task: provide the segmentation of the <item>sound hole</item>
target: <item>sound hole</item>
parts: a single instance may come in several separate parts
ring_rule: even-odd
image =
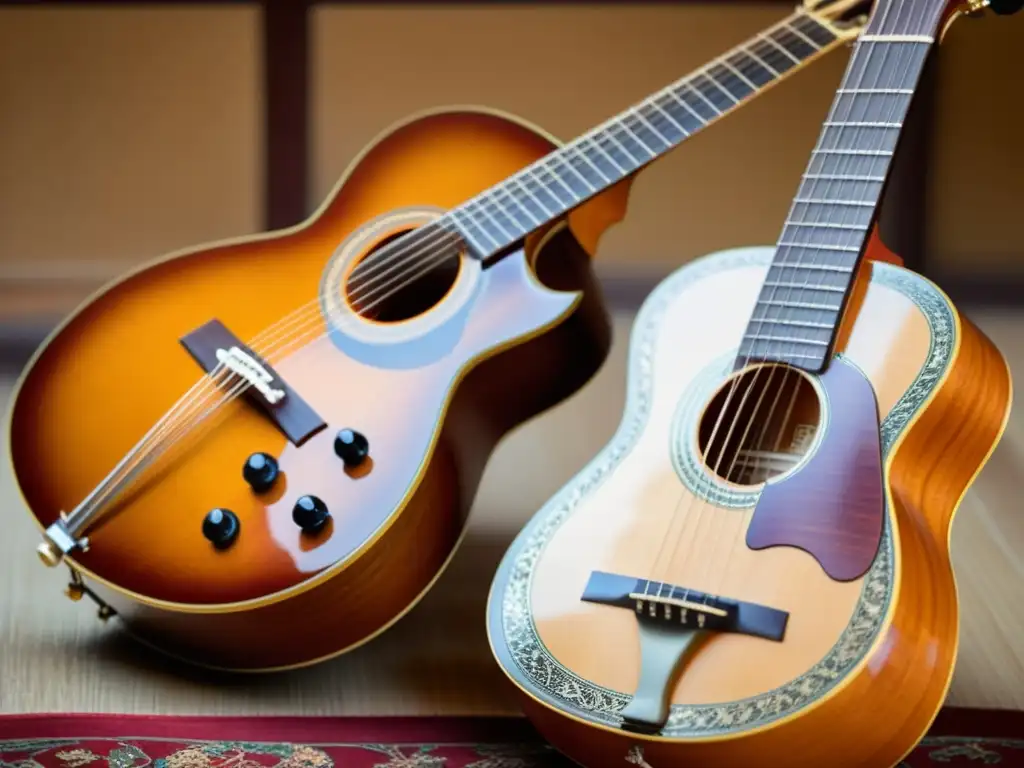
[[[763,365],[746,371],[728,380],[714,395],[699,422],[698,445],[705,468],[718,478],[737,485],[754,486],[791,470],[802,460],[812,445],[821,419],[820,404],[816,390],[804,374],[790,367],[778,365]]]
[[[401,244],[397,241],[414,231],[410,229],[394,233],[378,243],[362,257],[349,276],[345,287],[347,303],[361,316],[382,323],[395,323],[411,319],[424,313],[442,301],[456,281],[461,265],[459,254],[448,245],[431,242],[440,239],[427,233],[413,235]]]

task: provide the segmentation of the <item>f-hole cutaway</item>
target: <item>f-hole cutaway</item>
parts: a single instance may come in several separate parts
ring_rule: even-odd
[[[396,323],[406,321],[423,314],[441,302],[448,294],[458,278],[462,260],[460,252],[452,248],[450,243],[433,233],[413,234],[414,229],[402,229],[379,241],[362,257],[347,278],[344,289],[347,302],[358,315],[379,323]],[[408,242],[399,244],[395,242],[408,235]],[[394,242],[387,251],[380,252]]]
[[[808,377],[800,371],[784,365],[765,364],[745,369],[724,382],[711,399],[699,421],[697,439],[701,460],[706,470],[719,479],[739,486],[755,486],[790,472],[801,463],[812,447],[821,422],[821,407],[818,393]]]

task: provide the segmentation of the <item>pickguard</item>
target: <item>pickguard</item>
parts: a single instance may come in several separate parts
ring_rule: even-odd
[[[622,727],[622,713],[633,697],[627,692],[600,686],[570,671],[544,646],[533,618],[531,606],[533,575],[546,547],[565,522],[590,499],[637,445],[648,423],[652,407],[656,341],[663,332],[664,317],[686,291],[707,277],[742,268],[769,267],[773,247],[737,249],[709,255],[682,268],[653,291],[637,316],[630,341],[627,400],[621,425],[606,447],[532,518],[509,548],[496,573],[488,608],[488,628],[493,650],[504,669],[527,694],[583,720],[615,728]],[[830,651],[801,676],[775,689],[741,700],[696,705],[674,704],[660,735],[671,738],[705,737],[757,728],[801,710],[828,693],[863,660],[884,626],[893,592],[896,569],[894,542],[888,515],[884,515],[877,552],[865,576],[850,619]],[[872,283],[899,292],[921,311],[931,334],[931,346],[917,376],[887,413],[879,428],[879,454],[882,462],[946,373],[956,344],[956,317],[943,295],[928,280],[893,265],[873,263]],[[682,470],[678,476],[691,491],[705,499],[719,489]],[[740,491],[725,505],[739,513],[755,504],[756,495]],[[687,469],[678,442],[672,446],[676,469]]]
[[[747,533],[747,546],[756,550],[777,546],[792,546],[803,550],[815,558],[829,576],[838,581],[851,581],[865,575],[875,558],[882,536],[885,513],[885,500],[877,402],[871,383],[857,367],[841,356],[833,359],[819,380],[830,406],[829,423],[818,449],[800,470],[776,483],[767,483],[760,494]]]

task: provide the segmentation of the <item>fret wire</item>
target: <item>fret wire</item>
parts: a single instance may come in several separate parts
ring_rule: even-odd
[[[830,44],[837,38],[837,32],[825,21],[814,13],[805,13],[802,17],[795,21],[794,24],[800,24],[802,31],[814,39],[814,42],[822,46]],[[815,35],[824,39],[819,40]]]
[[[509,202],[515,203],[516,208],[526,213],[528,217],[532,215],[526,207],[512,196],[500,188],[493,188],[486,190],[453,211],[466,212],[472,214],[475,208],[478,215],[482,215],[493,222],[496,227],[507,237],[511,237],[512,233],[497,220],[487,206],[492,206],[514,225],[521,226],[518,216],[514,215],[496,196],[500,193],[505,192]],[[497,243],[492,233],[485,232],[491,241]],[[542,211],[547,209],[538,200],[538,206]],[[475,223],[478,229],[484,230],[478,221]],[[529,194],[529,190],[524,186],[524,188]]]
[[[534,201],[538,208],[548,217],[552,217],[552,212],[547,209],[540,201],[532,191],[527,188],[515,175],[509,178],[511,182],[515,184],[526,193],[526,196]],[[533,222],[534,226],[539,226],[543,223],[542,220],[532,216],[532,214],[524,207]]]
[[[580,179],[587,187],[589,192],[593,192],[597,190],[582,174],[573,164],[571,161],[571,155],[564,155],[561,164],[566,167]],[[573,191],[574,196],[577,194]]]
[[[648,146],[629,126],[624,119],[618,121],[621,126],[635,139],[639,146],[649,153],[649,159],[657,156],[657,153]]]
[[[478,212],[491,221],[498,230],[503,231],[504,228],[496,221],[488,210],[482,203],[487,198],[486,191],[484,192],[472,203],[476,205]],[[471,219],[473,226],[485,236],[492,243],[495,248],[500,247],[500,241],[495,237],[493,233],[487,230],[480,221]],[[466,207],[466,212],[471,213],[470,209]]]
[[[786,241],[782,241],[777,244],[782,247],[811,249],[814,250],[823,250],[839,252],[855,253],[859,253],[861,249],[838,245],[798,243]]]
[[[784,223],[785,227],[791,226],[803,228],[817,228],[834,229],[856,231],[865,228],[860,225],[850,225],[828,222],[800,222],[787,219]],[[817,247],[815,244],[811,247]]]
[[[661,141],[665,144],[665,150],[657,150],[642,134],[646,127],[643,121],[638,118],[631,110],[626,110],[620,117],[619,123],[624,129],[624,135],[628,134],[629,138],[637,142],[645,151],[649,153],[649,157],[645,158],[641,163],[645,163],[650,160],[656,158],[671,146],[656,133],[652,133],[653,136]]]
[[[549,215],[553,215],[560,210],[559,206],[562,204],[558,196],[552,192],[549,185],[533,170],[528,168],[514,175],[523,186],[529,190],[540,200],[542,193],[554,201],[554,209],[549,208],[547,204],[543,206],[546,211],[550,211]],[[538,166],[542,169],[541,173],[547,173],[553,179],[555,174],[549,169]],[[531,181],[534,183],[534,187],[529,186]]]
[[[727,71],[730,82],[742,86],[739,75],[742,75],[744,80],[754,84],[753,89],[744,94],[745,100],[751,94],[757,93],[769,87],[781,77],[776,72],[761,63],[747,52],[737,52],[727,59],[723,59],[723,71]],[[728,70],[735,70],[740,74],[736,76]]]
[[[846,273],[850,272],[850,268],[836,265],[828,265],[815,263],[793,262],[773,262],[770,268],[772,269],[776,268],[785,269],[785,268],[827,271]]]
[[[751,49],[746,51],[750,57],[757,62],[776,78],[780,78],[783,74],[773,67],[764,59],[754,51]]]
[[[564,175],[556,172],[556,167],[552,166],[553,167],[546,167],[545,170],[549,171],[553,180],[556,182],[570,194],[570,204],[574,203],[577,199],[575,191],[571,188],[565,180]],[[552,158],[552,163],[556,162],[562,165],[566,164],[563,161],[561,155]]]
[[[819,355],[805,354],[788,351],[777,355],[772,355],[773,359],[778,359],[784,362],[791,361],[795,359],[818,360],[820,356]]]
[[[535,200],[547,218],[549,220],[557,214],[558,208],[552,209],[541,199],[539,192],[546,191],[539,184],[536,190],[532,189],[529,185],[530,175],[514,174],[512,177],[516,183],[526,191],[531,198]],[[557,203],[557,199],[550,193],[547,194]]]
[[[504,187],[494,187],[481,194],[479,198],[492,204],[499,214],[509,222],[511,229],[505,224],[498,222],[499,226],[506,234],[506,242],[514,242],[520,235],[523,229],[530,226],[529,221],[535,221],[534,216],[524,202]],[[524,218],[528,220],[525,224]]]
[[[577,156],[582,157],[585,162],[591,166],[600,177],[603,182],[607,185],[612,184],[612,179],[608,178],[594,162],[590,158],[588,154],[581,147],[570,144],[566,147],[567,151],[574,153]]]
[[[512,177],[517,184],[528,192],[550,219],[559,209],[552,211],[550,207],[544,204],[537,193],[543,192],[554,200],[557,205],[564,207],[566,203],[554,192],[551,182],[555,182],[565,189],[570,196],[569,205],[579,200],[579,195],[565,181],[559,174],[555,168],[547,164],[542,164],[532,168],[528,168]],[[570,169],[581,179],[586,186],[593,190],[593,186],[568,159],[559,158],[561,165]],[[523,207],[509,191],[501,189],[508,199],[520,207]],[[532,189],[528,182],[532,179],[537,186]]]
[[[485,215],[498,229],[500,233],[507,238],[514,239],[512,233],[504,227],[493,213],[483,206],[479,206]],[[488,200],[492,190],[487,190],[479,196],[481,200]],[[496,209],[499,213],[503,210],[500,204],[494,199]]]
[[[621,149],[626,157],[627,157],[639,167],[644,161],[636,158],[615,135],[612,131],[608,131],[604,134]]]
[[[840,88],[836,93],[845,94],[888,94],[909,95],[914,93],[914,89],[898,88]]]
[[[765,281],[763,285],[771,287],[794,289],[813,291],[846,293],[846,289],[838,286],[823,286],[807,284],[787,282],[783,281]]]
[[[503,194],[521,210],[529,218],[536,220],[525,206],[515,200],[514,196],[500,188],[483,192],[477,199],[468,202],[463,206],[469,213],[475,208],[478,214],[482,214],[502,235],[512,241],[516,239],[508,228],[496,217],[494,213],[488,210],[487,205],[492,205],[513,224],[517,224],[521,226],[521,222],[517,221],[519,217],[513,213],[498,200],[496,194]],[[563,187],[569,193],[571,202],[579,201],[579,195],[545,162],[538,167],[538,171]],[[595,191],[593,186],[586,177],[582,175],[572,163],[558,158],[553,158],[560,160],[562,166],[568,166],[591,191]],[[497,248],[499,241],[478,222],[473,222],[472,226]],[[544,179],[533,171],[534,180],[538,183],[538,188],[546,189],[556,202],[561,202],[544,183]],[[610,181],[590,159],[584,155],[584,160],[594,167],[598,174],[607,181]],[[550,215],[550,209],[541,203],[535,194],[530,195],[537,201],[539,207]],[[516,177],[515,182],[531,193],[529,188]],[[473,237],[475,247],[480,250],[480,241],[478,237]],[[605,153],[617,167],[622,168],[606,151]],[[622,147],[626,155],[632,158],[632,154]],[[466,225],[460,221],[461,226],[465,229]],[[602,151],[603,147],[594,142]]]
[[[885,157],[893,155],[891,151],[885,150],[849,149],[831,149],[817,148],[812,151],[812,155],[833,155],[856,156],[881,156]]]
[[[555,169],[550,166],[553,161],[561,161],[561,157],[554,156],[545,158],[534,166],[525,170],[528,177],[532,177],[538,184],[540,188],[545,189],[548,185],[543,182],[548,181],[556,181],[575,198],[576,194],[558,175]],[[593,136],[584,136],[581,140],[589,140],[595,146],[608,158],[610,162],[624,174],[629,173],[602,145],[600,141],[595,140]],[[637,164],[637,159],[622,143],[617,140],[613,134],[607,133],[603,136],[618,146],[626,157]],[[579,175],[575,167],[569,166]],[[583,182],[588,183],[585,177],[583,177]],[[558,199],[557,195],[553,195],[553,199]],[[553,194],[549,190],[548,195]]]
[[[855,207],[873,207],[877,204],[869,201],[841,200],[833,200],[825,198],[806,198],[798,197],[794,199],[794,203],[800,204],[819,205],[854,206]]]
[[[704,76],[715,88],[723,93],[736,104],[741,103],[714,77],[713,73],[709,70],[705,72]]]
[[[565,175],[571,182],[573,175],[583,183],[582,194],[587,196],[599,190],[608,181],[598,169],[596,183],[590,179],[587,158],[579,152],[575,144],[568,144],[563,147],[563,151],[559,153],[561,157],[561,166],[568,169],[572,176]],[[573,189],[574,194],[578,197],[581,193]],[[585,161],[580,164],[579,160]]]
[[[901,43],[924,44],[929,46],[934,43],[934,38],[927,36],[919,36],[881,35],[862,35],[857,42],[864,42],[873,43],[878,42]]]
[[[488,242],[496,248],[502,247],[501,237],[513,242],[539,223],[541,215],[552,217],[578,203],[588,194],[597,190],[596,182],[613,183],[609,175],[613,169],[625,177],[658,154],[638,131],[647,130],[668,149],[730,110],[729,106],[719,107],[709,94],[720,90],[734,105],[742,102],[803,61],[775,36],[808,38],[804,31],[783,21],[773,29],[734,49],[684,80],[670,86],[555,153],[514,175],[506,183],[484,192],[464,204],[448,219],[457,226],[477,251],[484,251]],[[710,119],[701,114],[684,95],[688,89],[696,92],[697,103],[704,102],[713,114]],[[689,129],[671,110],[679,110],[696,123]],[[627,137],[650,156],[642,159],[626,142]],[[666,131],[679,131],[679,138],[669,139]],[[610,164],[606,168],[595,161],[598,155]],[[782,67],[776,62],[779,58],[792,63]],[[636,126],[625,119],[633,112]],[[577,176],[580,182],[566,183],[571,176]],[[752,89],[750,93],[741,92],[744,84]],[[753,78],[766,81],[761,86]],[[734,91],[744,94],[738,99]],[[582,157],[574,162],[573,155]]]
[[[744,345],[748,362],[755,356],[783,361],[794,358],[793,351],[779,345],[809,343],[829,348],[843,306],[797,299],[823,293],[846,294],[872,218],[870,212],[877,206],[907,109],[914,90],[904,85],[917,81],[927,48],[923,46],[891,46],[878,51],[879,42],[873,42],[863,50],[876,52],[872,57],[857,49],[822,130],[785,225],[758,302],[767,310],[754,313],[747,331],[751,343]],[[803,310],[831,313],[817,331],[829,331],[829,341],[756,333],[762,325],[772,326],[782,319],[798,324],[810,321],[806,318],[779,318],[772,315]],[[826,253],[849,263],[848,267],[819,262]],[[799,282],[802,271],[821,274],[822,279]],[[804,30],[794,29],[794,33],[813,46],[813,41]],[[802,231],[808,232],[797,241],[784,235]],[[821,365],[823,357],[806,356]],[[787,258],[783,248],[795,249]],[[788,54],[788,46],[774,45]],[[778,312],[767,313],[769,307],[778,307]],[[821,245],[814,241],[826,239],[830,242]]]
[[[725,113],[718,109],[716,105],[705,96],[702,91],[688,82],[685,86],[698,95],[698,97],[708,104],[715,112],[717,116],[721,116]]]
[[[619,171],[623,176],[627,175],[627,172],[610,153],[606,151],[601,143],[591,138],[589,138],[590,143],[597,148]]]
[[[747,53],[756,52],[756,56],[762,61],[769,64],[771,68],[781,74],[790,71],[796,66],[803,64],[803,60],[794,61],[793,57],[781,51],[779,47],[762,40],[754,40],[748,48],[742,50]]]
[[[851,121],[846,123],[836,122],[826,125],[822,131],[815,149],[828,149],[823,145],[828,140],[834,140],[836,149],[842,144],[862,145],[866,144],[875,145],[875,149],[883,149],[890,143],[894,145],[900,126],[881,126],[868,124],[856,121]]]
[[[630,162],[635,168],[639,168],[646,160],[646,158],[638,158],[623,142],[619,140],[619,136],[625,136],[631,133],[624,127],[619,118],[615,118],[598,136],[602,139],[607,139],[610,145],[616,146]]]
[[[510,213],[508,208],[501,204],[497,199],[492,197],[493,190],[487,190],[478,198],[478,207],[490,224],[497,229],[499,235],[507,240],[515,237],[513,231],[519,223]],[[499,217],[504,217],[512,227],[512,230],[504,224]]]
[[[805,34],[799,28],[794,25],[790,25],[793,32],[794,32],[806,42],[815,50],[821,50],[821,47],[814,41]]]
[[[553,200],[557,206],[564,208],[566,204],[555,192],[554,184],[548,182],[536,174],[539,172],[533,168],[526,168],[523,174],[526,179],[534,181],[537,185],[538,190],[543,190],[545,194]],[[567,187],[553,170],[542,166],[542,171],[548,173],[551,177],[551,181],[556,181],[569,191],[569,195],[572,195],[572,190]]]
[[[664,138],[669,142],[670,149],[677,146],[691,135],[693,131],[678,122],[672,114],[655,101],[647,100],[637,105],[636,110],[643,114],[644,119]],[[693,127],[699,130],[699,125]]]
[[[886,177],[855,175],[806,173],[801,176],[805,179],[835,180],[868,183],[883,183]]]
[[[838,311],[841,307],[828,304],[822,304],[807,302],[799,302],[785,301],[773,299],[758,299],[757,303],[763,305],[774,306],[793,307],[834,312]]]
[[[503,238],[514,240],[515,234],[499,220],[498,215],[503,216],[515,228],[521,228],[522,224],[517,215],[506,205],[496,197],[498,190],[490,189],[485,191],[461,207],[472,214],[474,206],[477,214],[486,218]],[[500,241],[477,220],[474,225],[486,235],[498,249],[501,245]],[[529,211],[520,203],[509,195],[508,201],[514,203],[518,211],[523,211],[529,216]]]
[[[731,70],[755,92],[759,91],[761,89],[750,80],[738,69],[731,64],[727,59],[723,59],[723,66]]]
[[[828,323],[816,323],[805,321],[796,320],[784,318],[755,318],[764,322],[777,325],[783,325],[813,328],[821,330],[832,330],[832,325]]]
[[[880,122],[837,121],[826,121],[823,125],[827,128],[835,127],[844,128],[848,127],[859,128],[896,129],[901,129],[904,124],[897,122],[892,123]]]
[[[754,335],[744,335],[745,340],[757,342],[766,342],[787,343],[800,344],[810,346],[828,346],[828,342],[810,339],[804,339],[796,337],[788,337],[768,336],[760,334]]]
[[[740,67],[729,61],[724,59],[712,68],[714,79],[729,93],[738,98],[738,103],[742,103],[748,99],[751,94],[756,92],[762,88],[745,75],[744,69],[753,71],[749,64],[749,59],[745,62],[740,62]],[[765,84],[771,81],[766,80]]]
[[[468,224],[463,222],[461,213],[457,208],[452,214],[461,230],[465,233],[466,237],[471,240],[470,244],[474,246],[475,250],[484,252],[490,248],[482,248],[473,235],[465,231],[471,227],[477,229],[484,237],[491,241],[493,249],[499,247],[499,243],[494,239],[492,235],[482,228],[471,218],[468,219]]]
[[[789,37],[785,39],[776,39],[784,48],[792,50],[802,61],[809,58],[819,51],[819,48],[815,45],[806,41],[797,31],[795,27],[789,26],[785,31],[789,33]]]
[[[610,146],[618,147],[623,155],[632,165],[634,170],[645,162],[637,157],[619,140],[613,128],[619,124],[615,123],[598,135],[596,139],[591,136],[591,141],[598,145],[603,149],[603,143],[605,139]],[[622,135],[626,135],[623,130]]]
[[[803,61],[795,56],[781,45],[774,40],[770,35],[763,35],[757,35],[766,40],[776,48],[784,53],[788,58],[792,60],[794,64],[799,65],[803,63]]]
[[[651,123],[639,108],[632,108],[626,113],[635,115],[638,119],[650,127],[655,136],[666,144],[666,147],[671,147],[672,143]]]
[[[672,115],[658,104],[657,101],[652,101],[652,107],[662,114],[679,130],[683,133],[684,137],[691,135],[682,125],[678,123]]]
[[[773,359],[777,358],[778,362],[796,365],[802,362],[806,359],[820,360],[821,355],[805,355],[787,352],[785,353],[781,353],[777,356],[773,355]],[[745,458],[742,462],[746,463]]]
[[[674,92],[671,93],[674,100],[690,112],[703,125],[707,125],[708,121],[704,118],[684,99]]]

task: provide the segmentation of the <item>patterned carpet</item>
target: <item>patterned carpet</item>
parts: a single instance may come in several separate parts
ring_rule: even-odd
[[[253,718],[77,715],[17,715],[0,717],[0,768],[570,768],[571,764],[548,747],[522,718],[328,718],[260,717]],[[1024,712],[949,708],[941,712],[930,733],[900,767],[994,765],[1003,767],[1024,766]],[[675,766],[652,766],[636,750],[623,758],[623,764],[651,768],[679,768]]]

